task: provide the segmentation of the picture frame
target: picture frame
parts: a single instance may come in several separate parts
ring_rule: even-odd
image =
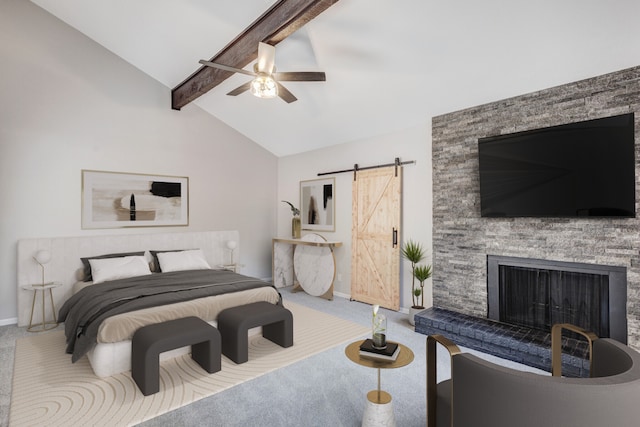
[[[301,222],[303,230],[326,231],[335,231],[335,178],[327,178],[304,181],[300,181],[300,192]]]
[[[172,226],[187,226],[189,222],[189,214],[188,177],[156,175],[88,170],[82,170],[82,229],[91,229]]]

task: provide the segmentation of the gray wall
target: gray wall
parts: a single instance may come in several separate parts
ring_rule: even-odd
[[[299,207],[300,197],[299,182],[303,180],[318,179],[317,173],[348,169],[356,163],[363,167],[391,163],[397,156],[402,161],[413,161],[417,163],[403,166],[402,201],[402,214],[400,236],[402,242],[411,239],[421,243],[428,250],[424,264],[431,263],[431,187],[430,128],[426,117],[424,125],[386,135],[370,138],[290,156],[278,158],[279,173],[278,178],[279,191],[278,200],[289,200]],[[336,185],[334,198],[336,211],[336,232],[323,232],[319,233],[329,240],[341,241],[344,245],[334,251],[337,273],[334,288],[336,294],[347,297],[351,296],[352,195],[353,173],[343,173],[328,176],[335,178]],[[411,265],[403,259],[401,265],[400,305],[406,312],[411,305]],[[278,237],[290,237],[291,229],[291,217],[290,208],[281,202],[278,211]],[[425,286],[425,306],[431,306],[431,284],[429,279]]]
[[[16,266],[16,241],[23,238],[110,234],[129,234],[239,229],[241,244],[240,253],[241,273],[264,278],[271,277],[271,239],[276,231],[277,157],[195,105],[189,105],[181,111],[171,111],[169,89],[29,1],[17,0],[1,0],[0,5],[0,216],[0,324],[15,322],[17,293]],[[155,227],[114,230],[81,230],[81,169],[182,176],[189,176],[189,227]],[[53,253],[54,258],[65,254]],[[47,280],[58,279],[47,275]]]
[[[627,113],[635,112],[636,142],[640,136],[640,66],[613,73],[435,117],[432,123],[433,187],[433,236],[434,260],[433,295],[434,305],[484,317],[487,309],[486,254],[612,265],[628,267],[628,299],[627,308],[629,344],[640,349],[640,219],[557,219],[515,218],[507,219],[481,218],[478,171],[477,138]],[[640,200],[638,178],[639,147],[636,143],[636,201]]]

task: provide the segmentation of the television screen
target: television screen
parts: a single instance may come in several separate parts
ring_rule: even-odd
[[[492,137],[478,139],[481,217],[635,217],[635,165],[634,142],[634,114],[623,115]]]

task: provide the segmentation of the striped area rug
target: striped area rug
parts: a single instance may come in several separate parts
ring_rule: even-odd
[[[14,373],[10,412],[10,426],[67,426],[76,425],[109,426],[134,425],[193,402],[328,349],[363,336],[369,332],[368,328],[288,301],[285,306],[294,314],[294,346],[284,349],[259,335],[250,337],[249,362],[239,365],[222,356],[222,371],[209,375],[186,354],[160,363],[160,392],[146,397],[139,391],[129,371],[106,378],[97,378],[93,372],[86,357],[75,364],[71,364],[71,356],[64,353],[65,343],[63,332],[57,331],[19,339],[16,344]]]

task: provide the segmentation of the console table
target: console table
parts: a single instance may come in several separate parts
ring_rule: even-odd
[[[333,284],[336,271],[333,249],[341,246],[343,242],[335,241],[327,241],[324,237],[311,232],[300,239],[272,238],[272,277],[274,286],[281,287],[293,285],[293,291],[303,290],[311,295],[318,296],[331,300],[333,296]]]

